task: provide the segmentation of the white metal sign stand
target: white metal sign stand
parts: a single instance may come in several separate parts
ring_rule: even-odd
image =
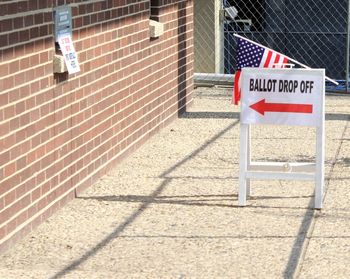
[[[267,180],[271,179],[286,180],[315,181],[315,209],[322,209],[324,190],[325,117],[324,106],[325,90],[324,86],[325,74],[323,69],[308,70],[304,69],[271,69],[243,68],[241,77],[242,99],[240,134],[240,159],[239,182],[239,206],[245,206],[247,198],[250,194],[250,179]],[[316,163],[251,162],[251,143],[250,124],[271,124],[316,127]]]

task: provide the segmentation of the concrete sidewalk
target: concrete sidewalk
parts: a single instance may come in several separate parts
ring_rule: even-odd
[[[230,91],[199,88],[196,92],[194,104],[185,115],[167,127],[100,181],[45,222],[38,229],[0,257],[0,278],[218,278],[349,278],[350,264],[350,97],[326,96],[326,195],[323,211],[313,211],[313,183],[300,181],[252,181],[252,195],[246,208],[239,208],[237,203],[239,148],[239,129],[238,108],[230,105]],[[315,161],[315,128],[281,127],[258,126],[252,130],[253,153],[255,160],[286,161]]]

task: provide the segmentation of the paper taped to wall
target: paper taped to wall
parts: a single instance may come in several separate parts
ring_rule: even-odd
[[[59,36],[58,41],[59,45],[65,61],[67,68],[69,74],[72,74],[80,72],[80,68],[76,52],[73,44],[71,35],[68,33]]]

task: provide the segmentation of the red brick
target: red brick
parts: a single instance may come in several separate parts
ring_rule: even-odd
[[[10,89],[14,87],[14,77],[12,76],[9,77],[4,79],[1,85],[2,85],[2,90],[6,90]],[[0,88],[1,90],[1,86]],[[11,72],[10,73],[11,75]]]
[[[4,197],[1,197],[0,200],[0,212],[5,206],[5,202]]]
[[[26,26],[30,26],[34,24],[34,16],[32,15],[27,15],[29,16],[25,16],[24,19],[24,25]]]
[[[16,221],[15,219],[6,224],[6,233],[9,234],[13,232],[16,228]]]
[[[5,206],[5,207],[14,202],[16,197],[15,195],[15,191],[11,191],[11,192],[4,196]]]
[[[15,219],[16,223],[16,226],[18,226],[24,223],[28,218],[28,211],[26,210],[24,211],[18,215]]]
[[[0,28],[0,32],[4,32],[8,31],[13,30],[13,19],[10,18],[8,19],[1,20]]]
[[[25,189],[25,185],[23,184],[21,185],[15,189],[15,193],[16,199],[18,199],[23,196],[26,192]]]
[[[16,163],[14,162],[10,164],[5,166],[4,169],[4,176],[6,177],[10,176],[15,173],[16,169]]]
[[[35,189],[31,194],[31,201],[33,204],[33,202],[38,200],[42,194],[41,193],[41,188],[37,188],[39,189]]]
[[[19,32],[13,32],[9,34],[8,37],[8,43],[9,45],[16,44],[20,42]]]

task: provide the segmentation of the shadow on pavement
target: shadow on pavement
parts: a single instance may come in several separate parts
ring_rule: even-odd
[[[97,244],[78,259],[74,260],[71,264],[65,267],[60,271],[51,277],[51,279],[56,279],[61,278],[77,268],[83,263],[93,256],[107,245],[113,240],[117,237],[132,223],[138,218],[163,191],[172,180],[171,178],[167,178],[167,174],[168,175],[179,167],[196,156],[234,127],[240,122],[235,121],[229,125],[218,133],[212,137],[186,157],[168,169],[159,176],[164,179],[162,183],[155,189],[151,195],[147,196],[147,200],[146,198],[139,202],[143,203],[128,217],[126,221],[122,223],[118,226],[108,235]]]

